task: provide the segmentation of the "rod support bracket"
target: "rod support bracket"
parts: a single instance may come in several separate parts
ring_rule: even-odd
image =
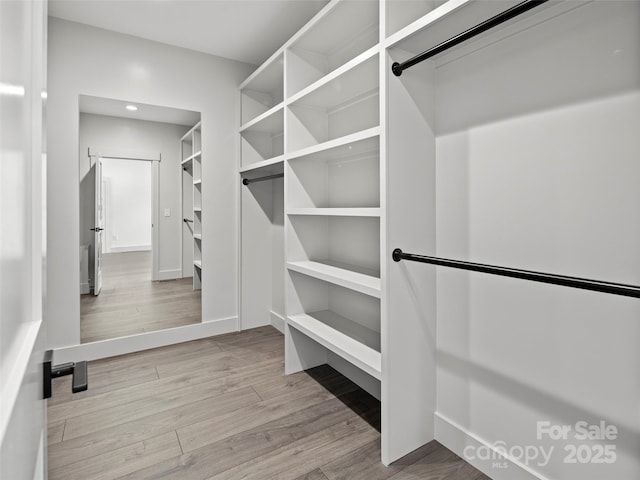
[[[398,262],[402,260],[402,258],[401,256],[403,252],[402,251],[400,248],[397,248],[393,250],[392,255],[392,259],[396,262]]]
[[[391,69],[394,75],[399,77],[400,76],[401,76],[403,70],[400,64],[401,63],[395,62],[392,65]]]

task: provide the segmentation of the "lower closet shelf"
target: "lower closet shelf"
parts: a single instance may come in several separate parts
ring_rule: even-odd
[[[299,261],[291,261],[287,263],[287,269],[338,285],[378,298],[380,298],[381,284],[379,274],[370,270],[333,262]]]
[[[380,334],[331,311],[326,310],[317,312],[293,315],[288,317],[288,324],[292,327],[308,336],[320,344],[380,381],[381,373]]]

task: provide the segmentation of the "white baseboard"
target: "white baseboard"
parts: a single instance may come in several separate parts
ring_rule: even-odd
[[[477,435],[467,430],[438,412],[434,413],[435,426],[435,439],[457,455],[494,480],[548,480],[548,478],[536,472],[526,465],[517,460],[503,455],[491,444]],[[482,447],[485,452],[492,451],[491,459],[484,460],[478,459],[475,455],[471,458],[465,454],[465,448],[477,453],[478,447]]]
[[[157,276],[154,280],[155,281],[171,280],[176,279],[182,278],[182,273],[181,269],[175,269],[173,270],[164,270],[158,271]]]
[[[271,321],[271,325],[278,330],[283,334],[284,334],[285,326],[285,317],[273,311],[270,312]]]
[[[238,327],[238,317],[231,317],[222,319],[207,321],[197,324],[178,327],[101,341],[58,348],[54,350],[54,360],[55,364],[85,360],[89,361],[104,358],[180,343],[237,331]]]
[[[91,290],[90,284],[87,282],[80,284],[80,294],[89,294]]]
[[[122,253],[126,252],[145,251],[151,251],[152,249],[151,245],[128,245],[130,246],[110,247],[110,253]]]

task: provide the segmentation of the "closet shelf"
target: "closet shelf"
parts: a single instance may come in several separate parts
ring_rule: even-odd
[[[315,145],[300,149],[285,156],[287,160],[293,160],[319,153],[323,153],[323,158],[330,160],[338,159],[366,152],[367,151],[379,150],[379,138],[381,129],[379,125],[371,128]],[[368,139],[370,142],[363,142]]]
[[[240,84],[239,89],[242,90],[246,89],[258,91],[273,91],[281,84],[283,75],[281,61],[283,58],[283,47],[270,57],[260,66],[246,79]]]
[[[334,216],[367,217],[379,217],[381,209],[378,207],[373,208],[290,208],[286,211],[288,215],[298,215],[321,216]]]
[[[201,179],[197,179],[199,180],[194,180],[193,184],[196,185],[201,185],[202,181]]]
[[[202,239],[202,235],[197,233],[194,233],[193,236],[194,239],[199,240],[201,241]]]
[[[202,270],[202,262],[198,260],[194,260],[194,266],[201,270]]]
[[[181,137],[181,141],[188,142],[190,142],[190,138],[188,137],[192,136],[194,131],[199,131],[201,126],[201,121],[199,121],[186,133]]]
[[[202,208],[200,207],[195,207],[193,208],[194,212],[199,213],[203,212],[202,211]]]
[[[467,30],[520,3],[522,0],[512,0],[497,2],[478,2],[471,0],[451,0],[441,5],[422,17],[388,37],[384,42],[385,48],[396,47],[412,54],[418,54],[462,32]],[[484,42],[495,42],[499,31],[509,35],[525,29],[533,24],[538,24],[550,18],[554,18],[577,6],[572,2],[547,2],[546,4],[537,6],[534,14],[525,15],[502,26],[495,27],[491,30],[490,39],[485,35],[483,40],[468,40],[466,45],[454,50],[460,54],[468,49],[475,49]],[[402,61],[408,59],[411,55],[398,60]],[[447,55],[443,52],[441,56]]]
[[[181,165],[184,166],[185,166],[189,163],[194,159],[201,156],[202,151],[199,151],[181,161]]]
[[[350,62],[335,71],[288,100],[287,104],[291,107],[300,106],[316,108],[330,112],[341,108],[379,89],[378,47],[374,47]]]
[[[288,324],[375,378],[381,380],[380,334],[329,310],[293,315],[288,317]]]
[[[287,262],[287,269],[300,273],[371,296],[376,298],[380,298],[381,292],[381,283],[378,272],[371,270],[335,262],[325,262],[307,261],[291,261]]]
[[[259,115],[240,127],[240,133],[248,131],[264,132],[275,133],[282,132],[283,128],[284,102],[281,102],[276,105],[260,115]]]
[[[362,89],[362,83],[371,80],[371,75],[363,74],[347,75],[372,57],[377,57],[379,50],[379,45],[370,48],[350,61],[310,85],[292,96],[286,101],[287,105],[294,103],[302,98],[312,94],[331,82],[339,78],[341,85],[344,89],[344,83],[357,85],[357,89]],[[337,93],[335,89],[327,88],[328,91],[317,100],[317,102],[326,105],[335,100]],[[377,80],[377,76],[375,74],[372,79]]]
[[[283,171],[284,160],[285,156],[280,154],[279,156],[268,159],[261,162],[254,163],[245,167],[239,168],[239,173],[243,174],[244,173],[254,172],[257,173],[264,168],[265,173],[278,173]]]

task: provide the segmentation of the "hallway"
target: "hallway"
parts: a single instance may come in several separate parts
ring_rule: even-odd
[[[201,322],[201,290],[193,291],[191,278],[155,282],[151,282],[152,251],[141,251],[139,252],[113,253],[103,254],[103,287],[99,296],[89,294],[81,296],[81,343],[86,343],[197,323]]]

